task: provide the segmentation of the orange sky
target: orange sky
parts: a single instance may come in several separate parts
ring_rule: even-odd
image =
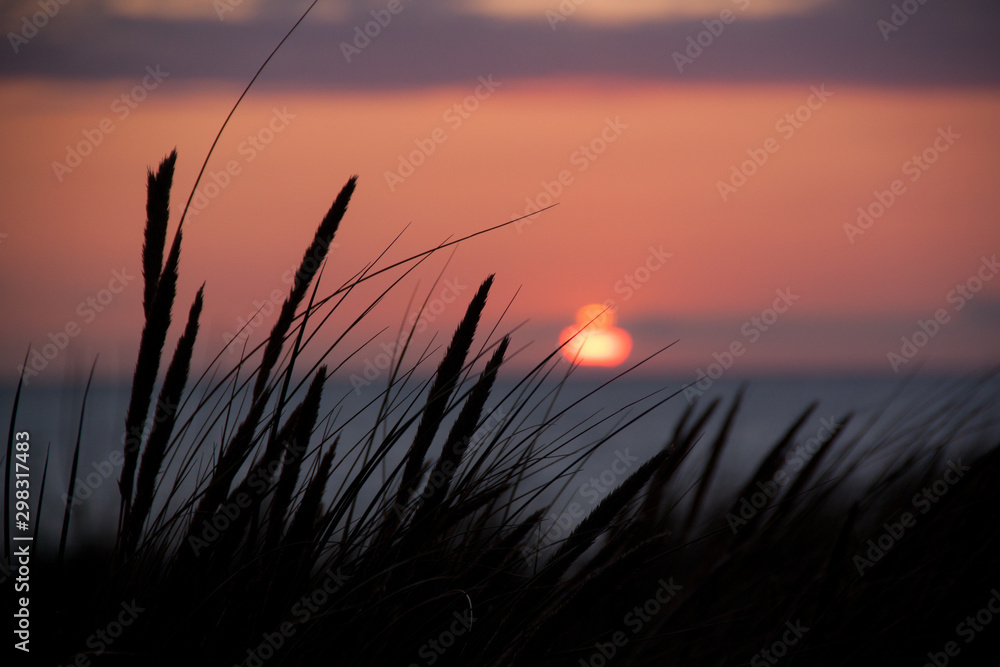
[[[829,94],[796,129],[786,121],[823,82],[773,85],[682,84],[597,80],[501,80],[490,93],[473,78],[464,85],[375,93],[254,91],[239,110],[209,165],[209,172],[239,171],[202,212],[186,221],[177,314],[185,312],[199,284],[207,282],[200,355],[211,358],[237,326],[276,290],[287,290],[282,274],[295,265],[330,202],[352,172],[361,178],[324,280],[331,287],[357,271],[409,223],[410,227],[387,257],[391,261],[519,215],[562,179],[557,208],[523,224],[481,237],[431,259],[372,315],[371,325],[397,327],[413,294],[437,297],[450,285],[460,298],[434,316],[428,331],[453,326],[481,278],[497,273],[488,318],[491,325],[520,286],[506,326],[530,320],[515,342],[535,342],[521,359],[534,362],[550,350],[581,305],[615,299],[619,322],[634,338],[633,360],[680,337],[657,367],[691,374],[736,340],[748,344],[741,371],[796,369],[892,371],[886,357],[941,307],[951,319],[914,360],[943,368],[970,368],[997,361],[994,336],[1000,316],[1000,279],[991,281],[959,311],[947,293],[981,271],[982,259],[1000,250],[995,182],[1000,152],[1000,95],[991,90],[874,88],[827,84]],[[91,83],[3,82],[0,118],[6,137],[0,160],[1,233],[2,377],[11,379],[28,343],[39,348],[72,323],[81,330],[43,373],[55,382],[101,353],[104,374],[129,373],[141,324],[140,252],[146,170],[177,146],[172,228],[219,123],[238,93],[236,86],[174,82],[168,76],[126,115],[118,99],[142,78]],[[904,191],[872,226],[850,241],[844,227],[898,178]],[[78,167],[58,178],[52,166],[104,121],[108,132]],[[800,297],[753,341],[742,327],[774,304],[779,289]],[[723,202],[718,185],[752,153],[759,157],[770,147],[766,162]],[[116,271],[137,277],[98,314],[84,304],[108,286]],[[428,153],[412,175],[390,187],[385,176],[419,145]],[[953,138],[916,180],[910,158],[932,148],[949,127]],[[358,314],[371,292],[364,290],[345,304],[344,319]],[[259,150],[246,140],[269,126],[280,130]],[[592,143],[602,153],[589,158],[580,148]]]

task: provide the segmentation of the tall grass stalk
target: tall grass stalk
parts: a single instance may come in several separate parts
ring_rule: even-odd
[[[344,308],[351,289],[333,288],[339,299],[318,295],[318,264],[300,273],[268,338],[224,373],[218,355],[190,388],[187,384],[208,289],[198,289],[160,390],[153,424],[136,455],[138,475],[128,504],[125,468],[118,491],[125,511],[118,529],[83,542],[67,540],[76,513],[65,509],[58,556],[42,566],[39,621],[63,628],[38,651],[57,663],[88,654],[87,637],[132,600],[145,611],[114,644],[114,655],[131,664],[174,664],[197,654],[202,664],[255,665],[266,652],[279,664],[314,664],[335,655],[341,664],[542,665],[590,664],[613,645],[619,665],[724,664],[749,661],[793,623],[809,628],[786,652],[809,664],[843,664],[864,655],[920,657],[914,636],[946,639],[954,618],[989,593],[1000,529],[977,513],[997,504],[1000,457],[995,435],[996,378],[970,382],[902,417],[875,417],[850,430],[848,414],[799,470],[787,465],[815,405],[805,410],[742,482],[726,491],[715,475],[740,422],[736,395],[712,439],[704,438],[724,404],[690,405],[650,459],[641,464],[561,538],[549,540],[553,519],[573,493],[573,477],[597,450],[678,393],[653,395],[584,423],[565,424],[568,408],[558,403],[568,373],[549,390],[559,355],[549,355],[503,395],[494,395],[495,382],[505,371],[510,341],[494,324],[477,347],[493,277],[489,275],[472,299],[430,379],[420,379],[417,367],[433,352],[421,352],[413,368],[401,364],[369,401],[377,419],[360,440],[344,442],[345,425],[372,412],[322,411],[329,364],[343,334],[292,380],[293,372],[333,309]],[[160,359],[166,331],[146,332],[170,323],[180,236],[159,273],[143,336],[141,359]],[[353,176],[340,191],[307,251],[323,258],[356,186]],[[951,480],[927,513],[900,535],[901,513],[914,510],[914,494],[942,483]],[[629,617],[666,587],[673,591],[642,624]],[[72,500],[82,446],[76,443],[66,496]],[[151,368],[139,363],[133,383],[152,386]],[[956,439],[978,438],[971,449],[953,450]],[[615,381],[569,405],[606,395]],[[362,326],[371,304],[348,327]],[[373,265],[346,284],[376,272]]]
[[[63,516],[57,556],[37,552],[32,583],[34,657],[44,664],[365,665],[516,666],[762,664],[780,653],[787,664],[916,664],[954,639],[956,620],[977,612],[995,591],[1000,525],[990,514],[1000,503],[996,375],[974,379],[897,416],[881,411],[862,423],[847,415],[802,467],[789,467],[814,406],[803,412],[737,486],[723,487],[717,476],[740,424],[741,397],[693,405],[647,451],[656,451],[557,537],[553,537],[580,483],[579,471],[610,444],[632,438],[632,426],[683,390],[657,391],[636,402],[607,409],[624,372],[566,406],[560,396],[572,376],[556,349],[520,377],[509,392],[496,392],[497,379],[509,374],[510,336],[500,335],[502,316],[483,334],[494,276],[486,276],[443,351],[430,346],[411,356],[412,329],[384,384],[360,409],[329,396],[328,385],[363,348],[344,349],[349,333],[365,328],[375,307],[433,253],[517,222],[511,220],[386,264],[382,255],[336,287],[320,292],[320,272],[341,276],[347,263],[329,252],[358,183],[353,175],[339,191],[310,241],[276,321],[264,342],[244,349],[234,368],[224,368],[221,350],[191,384],[202,309],[212,301],[210,285],[197,290],[156,401],[152,402],[177,293],[183,222],[192,197],[180,215],[169,249],[166,243],[177,154],[172,151],[147,178],[146,221],[142,245],[144,321],[124,424],[125,445],[117,492],[118,521],[101,532],[70,539],[81,512],[71,510],[82,447],[84,405],[62,513],[52,509],[46,458],[37,514],[43,534]],[[348,325],[331,333],[332,314],[350,306],[359,284],[379,279],[387,283]],[[5,456],[5,555],[9,564],[12,446],[22,393],[17,384]],[[999,652],[995,628],[960,649],[967,664]],[[125,608],[139,610],[110,644],[95,650],[93,636],[119,619]],[[255,75],[223,123],[215,142],[276,48]],[[590,407],[593,416],[573,422],[570,410]],[[356,440],[347,426],[371,418]],[[712,440],[717,413],[725,415]]]

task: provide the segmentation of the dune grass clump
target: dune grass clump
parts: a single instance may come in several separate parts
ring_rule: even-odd
[[[372,267],[321,298],[318,278],[357,183],[349,178],[316,231],[269,337],[226,371],[217,356],[208,372],[192,379],[191,364],[209,288],[198,289],[153,402],[175,306],[182,230],[166,245],[170,190],[177,156],[171,153],[149,177],[143,260],[145,318],[127,413],[116,528],[85,543],[67,546],[73,503],[63,510],[58,557],[38,556],[34,656],[46,664],[213,665],[556,665],[919,664],[954,641],[969,664],[996,647],[997,628],[983,627],[968,644],[955,625],[986,606],[999,584],[1000,523],[991,514],[1000,504],[1000,446],[985,435],[995,423],[997,391],[989,380],[973,383],[896,421],[843,419],[815,453],[794,470],[787,465],[813,407],[802,414],[736,490],[720,490],[713,480],[739,416],[741,399],[690,406],[653,454],[556,541],[547,538],[582,462],[635,419],[618,412],[602,436],[589,423],[560,427],[564,413],[541,387],[556,369],[555,350],[502,396],[495,391],[512,339],[482,330],[493,276],[485,277],[428,380],[419,379],[418,364],[405,363],[407,342],[372,405],[377,414],[361,441],[344,441],[343,423],[362,416],[322,410],[328,381],[340,370],[331,360],[348,332],[334,332],[330,346],[307,365],[305,351],[358,283],[379,274]],[[705,462],[693,476],[683,465],[696,450]],[[972,434],[977,446],[956,452],[953,442]],[[78,439],[69,478],[74,481],[81,451]],[[346,329],[362,326],[371,304]],[[59,519],[44,506],[41,522]]]

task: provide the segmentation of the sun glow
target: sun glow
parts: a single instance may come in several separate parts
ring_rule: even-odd
[[[615,326],[616,317],[613,311],[602,304],[590,304],[578,310],[576,324],[564,329],[560,335],[560,344],[565,344],[562,348],[563,356],[573,362],[589,366],[617,366],[627,358],[632,348],[632,338],[625,330]]]

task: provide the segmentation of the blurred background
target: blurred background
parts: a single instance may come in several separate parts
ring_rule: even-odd
[[[221,351],[224,369],[266,337],[313,231],[349,175],[360,174],[359,185],[322,277],[321,296],[346,283],[384,252],[375,269],[557,203],[552,209],[431,255],[390,292],[329,357],[347,394],[385,387],[385,369],[402,326],[416,324],[415,350],[440,351],[482,278],[497,273],[481,336],[516,329],[508,380],[552,351],[586,304],[605,304],[633,345],[621,367],[580,368],[580,378],[599,382],[673,343],[634,373],[636,395],[657,381],[696,399],[755,378],[761,397],[759,429],[746,429],[740,437],[772,438],[809,399],[824,398],[833,406],[816,420],[861,403],[874,406],[920,368],[930,378],[977,373],[1000,362],[1000,235],[997,178],[1000,156],[1000,5],[984,0],[942,2],[846,0],[587,0],[365,1],[322,0],[273,57],[223,133],[187,212],[175,320],[180,320],[203,281],[207,298],[194,365],[204,370]],[[253,74],[309,3],[247,0],[13,1],[0,10],[6,44],[0,50],[0,313],[0,408],[7,412],[28,347],[26,421],[72,443],[82,380],[96,357],[103,446],[90,457],[99,462],[115,445],[142,326],[140,257],[147,172],[176,147],[179,154],[172,201],[172,234],[219,126]],[[349,294],[313,345],[317,355],[412,262],[368,281]]]
[[[359,187],[323,278],[325,287],[339,287],[400,235],[380,266],[549,205],[554,209],[434,255],[379,306],[358,344],[384,325],[392,335],[429,298],[423,334],[451,328],[485,275],[498,274],[490,310],[495,320],[517,292],[500,328],[523,325],[515,339],[532,347],[513,361],[527,367],[549,352],[586,303],[608,303],[634,341],[630,362],[678,340],[644,370],[695,378],[736,342],[744,347],[726,374],[777,372],[896,374],[922,367],[950,373],[976,369],[999,361],[998,196],[1000,7],[982,0],[945,3],[751,0],[687,1],[349,2],[320,1],[266,68],[216,146],[186,221],[178,304],[185,310],[200,283],[207,282],[200,361],[206,364],[246,322],[251,343],[266,335],[314,229],[348,175],[359,173]],[[172,203],[173,230],[216,131],[242,89],[308,3],[108,0],[84,3],[6,2],[0,16],[6,36],[0,80],[4,150],[0,154],[1,377],[15,381],[29,343],[36,352],[31,382],[61,383],[100,356],[98,376],[117,380],[132,373],[141,323],[140,253],[146,173],[176,146],[179,158]],[[347,322],[389,283],[375,279],[344,305]],[[792,297],[783,313],[773,309],[783,293]]]

